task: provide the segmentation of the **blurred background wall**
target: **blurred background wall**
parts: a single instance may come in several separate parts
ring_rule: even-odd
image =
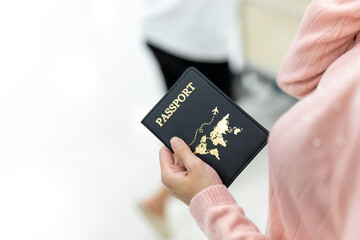
[[[161,145],[155,137],[140,124],[142,118],[165,92],[158,67],[143,42],[141,28],[141,2],[137,0],[130,1],[118,0],[14,0],[0,2],[0,239],[8,240],[23,239],[37,240],[60,239],[74,240],[117,239],[159,239],[137,211],[136,203],[158,186],[160,179],[157,155]],[[246,97],[238,101],[239,105],[270,129],[275,120],[293,103],[289,98],[278,94],[271,83],[259,83],[258,74],[264,74],[273,80],[299,23],[303,11],[309,0],[244,0],[240,6],[242,35],[238,40],[243,43],[245,66],[251,70],[247,81],[251,89]],[[237,200],[246,210],[247,215],[265,232],[267,208],[267,154],[265,149],[230,188]],[[206,239],[191,219],[186,206],[173,199],[169,207],[169,220],[174,230],[173,239]],[[270,103],[277,108],[267,108],[265,103]]]
[[[293,38],[295,35],[305,9],[308,4],[310,4],[311,0],[289,0],[285,1],[281,0],[243,0],[241,5],[240,14],[241,12],[240,18],[243,25],[243,35],[244,53],[247,66],[271,76],[275,76],[278,69],[279,69]]]

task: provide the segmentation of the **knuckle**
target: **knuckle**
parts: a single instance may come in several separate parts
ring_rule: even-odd
[[[179,152],[177,153],[182,154],[186,149],[187,145],[183,143],[180,143],[182,144],[178,144],[177,147],[176,145],[174,151]]]
[[[166,154],[167,149],[166,146],[162,146],[159,151],[159,154],[160,158],[165,152]]]
[[[179,147],[175,150],[174,151],[176,155],[180,158],[185,158],[187,159],[193,157],[193,154],[190,149],[186,144],[180,144],[183,146],[177,146]]]
[[[193,161],[195,159],[191,159],[193,160],[191,161],[188,161],[188,164],[187,164],[189,168],[194,169],[195,167],[196,169],[198,165],[197,161]]]

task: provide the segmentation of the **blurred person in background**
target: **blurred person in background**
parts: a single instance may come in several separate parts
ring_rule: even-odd
[[[236,34],[239,34],[234,27],[236,16],[238,0],[144,0],[144,33],[147,45],[153,54],[161,70],[167,89],[169,89],[186,69],[191,66],[195,67],[211,80],[216,85],[229,96],[233,99],[232,84],[234,76],[234,71],[230,70],[229,56],[229,50],[232,44],[231,39],[236,40]],[[139,204],[141,210],[159,233],[164,237],[170,237],[170,232],[169,227],[166,221],[166,205],[170,195],[163,186],[160,190],[147,198]],[[238,79],[241,74],[241,55],[240,59],[237,63],[239,67],[234,68]]]
[[[285,91],[301,100],[279,119],[273,128],[269,138],[270,186],[268,226],[266,235],[262,234],[251,220],[246,217],[244,211],[236,202],[213,169],[193,154],[188,146],[180,138],[172,138],[171,144],[177,158],[184,163],[185,168],[174,164],[174,154],[164,146],[160,151],[160,162],[163,182],[172,194],[187,204],[194,219],[209,239],[256,239],[299,240],[338,239],[347,240],[360,239],[360,230],[358,226],[360,209],[360,158],[358,147],[360,143],[360,63],[360,0],[314,0],[306,10],[298,32],[278,76],[278,84]]]

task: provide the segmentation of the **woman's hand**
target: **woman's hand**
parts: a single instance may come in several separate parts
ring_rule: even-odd
[[[162,147],[159,154],[160,158],[161,174],[161,178],[163,183],[168,189],[171,194],[188,205],[189,205],[192,198],[199,192],[208,187],[213,185],[222,184],[222,182],[215,170],[196,156],[193,153],[185,142],[179,138],[173,137],[170,141],[174,154],[166,147]],[[175,165],[175,157],[179,161]]]

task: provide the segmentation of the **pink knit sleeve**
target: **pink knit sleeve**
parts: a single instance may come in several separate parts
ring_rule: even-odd
[[[196,195],[192,200],[190,204],[190,212],[202,231],[206,234],[209,239],[218,240],[231,240],[235,239],[238,240],[244,239],[253,240],[260,240],[268,239],[265,235],[261,234],[257,227],[246,217],[242,208],[237,204],[235,200],[224,185],[215,185],[204,190]]]
[[[356,40],[356,35],[359,31],[360,11],[360,0],[314,0],[311,5],[307,8],[298,32],[286,57],[278,75],[278,85],[286,92],[298,98],[302,98],[316,88],[323,74],[330,65],[353,45]]]

